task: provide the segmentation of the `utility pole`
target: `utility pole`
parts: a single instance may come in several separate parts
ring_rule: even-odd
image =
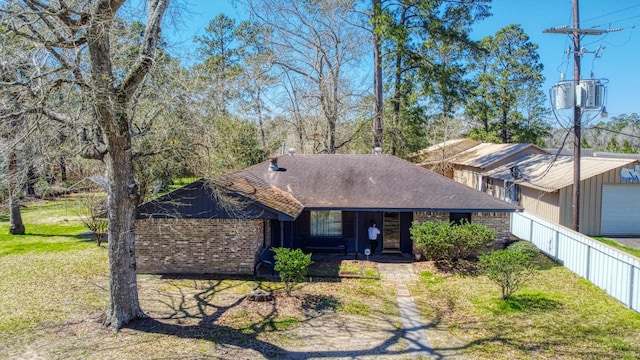
[[[581,37],[587,35],[600,35],[612,31],[617,31],[618,29],[605,30],[593,29],[580,29],[579,16],[579,7],[578,0],[572,0],[573,14],[573,28],[565,26],[543,30],[543,33],[550,33],[570,35],[573,39],[574,77],[574,91],[579,84],[581,75],[580,68],[580,64],[582,52],[580,44]],[[580,202],[580,175],[581,171],[580,167],[581,151],[581,108],[577,101],[574,105],[573,133],[574,135],[574,144],[573,153],[574,157],[573,190],[572,205],[573,213],[573,229],[579,232]]]

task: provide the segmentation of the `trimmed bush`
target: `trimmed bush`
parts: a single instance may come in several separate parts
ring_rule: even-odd
[[[532,266],[530,255],[524,252],[506,249],[494,251],[488,254],[481,255],[479,259],[480,267],[480,271],[501,288],[502,299],[507,300],[528,281],[533,273],[533,264]]]
[[[311,254],[304,254],[300,249],[278,248],[272,248],[275,254],[274,257],[275,262],[274,269],[279,272],[280,278],[284,282],[286,294],[290,296],[296,284],[303,282],[307,276],[309,266],[313,263],[311,260]]]
[[[410,230],[412,238],[417,249],[427,256],[430,260],[444,260],[453,261],[461,259],[466,259],[474,257],[486,251],[489,245],[496,237],[495,231],[483,225],[463,221],[459,226],[451,222],[437,221],[429,221],[421,223],[414,222]]]
[[[515,242],[511,244],[507,247],[508,250],[522,253],[529,257],[530,260],[534,259],[539,253],[539,250],[532,242],[520,240]]]

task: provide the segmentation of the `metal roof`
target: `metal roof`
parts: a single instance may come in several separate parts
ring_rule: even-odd
[[[573,184],[573,156],[557,156],[551,155],[530,154],[521,157],[515,160],[491,170],[483,173],[483,175],[499,179],[513,181],[521,185],[549,192],[558,190]],[[637,160],[631,159],[597,158],[595,157],[581,157],[580,168],[581,166],[581,181],[617,168],[625,166],[637,162]],[[514,179],[511,169],[516,165],[523,178],[518,179]]]
[[[457,155],[466,150],[480,144],[478,141],[467,139],[453,139],[433,145],[408,156],[407,159],[412,162],[422,165],[427,165],[440,162],[445,161],[452,157]]]
[[[482,169],[485,169],[496,163],[525,150],[530,149],[534,149],[544,154],[544,150],[532,144],[520,144],[522,143],[504,144],[482,143],[459,154],[451,159],[452,163],[459,165],[474,167]]]

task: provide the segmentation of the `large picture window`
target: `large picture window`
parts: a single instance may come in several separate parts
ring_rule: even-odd
[[[342,236],[342,212],[338,210],[333,210],[329,211],[310,211],[311,219],[311,236]]]

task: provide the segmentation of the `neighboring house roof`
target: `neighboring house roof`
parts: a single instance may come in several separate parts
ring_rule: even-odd
[[[293,220],[302,212],[303,208],[301,204],[290,195],[259,180],[248,178],[239,178],[232,175],[223,175],[210,180],[201,179],[142,205],[138,206],[138,218],[154,217],[199,218],[275,218],[283,220]]]
[[[520,208],[497,199],[401,159],[391,155],[328,155],[305,155],[283,156],[277,159],[279,171],[269,171],[269,161],[259,164],[232,174],[235,178],[258,179],[290,194],[307,209],[375,210],[465,212],[511,212],[520,210]]]
[[[452,163],[459,165],[474,167],[481,169],[485,169],[499,162],[528,149],[531,149],[537,152],[544,153],[546,152],[544,150],[532,144],[524,143],[503,144],[481,143],[459,154],[451,159]]]
[[[551,155],[529,154],[521,157],[515,160],[491,170],[483,173],[484,176],[505,180],[513,181],[521,185],[549,192],[558,190],[565,187],[573,184],[573,156],[559,156],[554,160],[555,156]],[[621,159],[586,157],[581,157],[580,168],[581,181],[611,170],[631,164],[637,161],[633,159]],[[515,166],[517,166],[519,173],[523,176],[519,179],[514,179],[511,169]]]
[[[409,161],[423,165],[428,165],[448,160],[448,159],[461,153],[462,152],[480,144],[479,142],[469,139],[453,139],[437,144],[431,146],[411,155],[407,158]]]

